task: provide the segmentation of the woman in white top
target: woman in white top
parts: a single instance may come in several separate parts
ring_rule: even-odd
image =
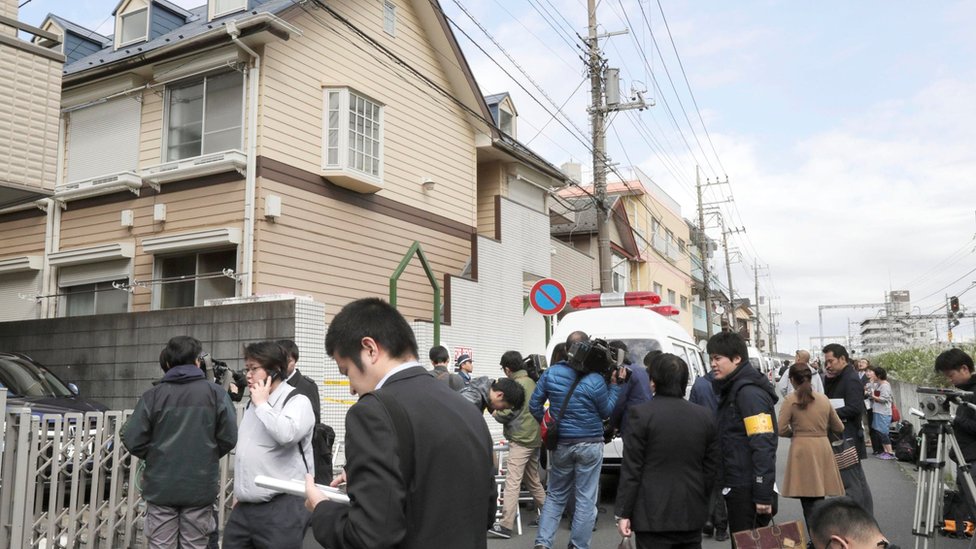
[[[868,396],[872,404],[872,420],[871,429],[876,432],[884,451],[878,455],[878,459],[889,460],[895,459],[888,433],[891,422],[893,396],[890,384],[887,380],[887,374],[885,369],[881,367],[872,367],[865,372],[869,380],[870,392]]]

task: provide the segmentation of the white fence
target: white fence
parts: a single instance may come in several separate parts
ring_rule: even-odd
[[[141,528],[144,507],[140,494],[141,461],[127,452],[121,440],[121,431],[132,410],[102,412],[34,415],[29,408],[6,408],[6,390],[0,389],[0,409],[7,411],[2,415],[3,436],[0,442],[0,549],[43,548],[140,548],[144,546]],[[220,462],[220,492],[218,496],[218,524],[223,525],[232,498],[231,453]]]

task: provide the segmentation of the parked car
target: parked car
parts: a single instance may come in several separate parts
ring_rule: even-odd
[[[0,385],[8,390],[7,399],[7,407],[30,407],[33,415],[52,414],[60,414],[78,412],[104,411],[108,409],[103,403],[81,397],[77,387],[72,383],[66,384],[47,368],[25,355],[17,353],[0,352]]]

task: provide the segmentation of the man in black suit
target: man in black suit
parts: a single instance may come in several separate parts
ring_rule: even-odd
[[[709,517],[709,503],[719,458],[715,420],[709,410],[683,399],[689,375],[687,365],[674,354],[664,354],[655,360],[653,369],[649,372],[654,399],[630,408],[627,431],[624,435],[624,452],[615,512],[619,532],[626,538],[635,532],[637,549],[667,546],[686,548],[701,548],[702,529]]]
[[[286,382],[295,388],[298,393],[306,396],[312,404],[316,424],[321,423],[320,410],[320,398],[318,388],[315,382],[307,376],[303,375],[297,367],[297,362],[299,359],[299,349],[293,340],[278,340],[276,343],[281,346],[288,358],[286,378]]]
[[[325,500],[323,495],[306,476],[306,506],[313,510],[311,524],[316,541],[331,549],[415,549],[437,547],[456,549],[487,549],[487,531],[494,520],[496,496],[492,463],[491,437],[482,415],[459,394],[430,375],[417,361],[417,346],[414,334],[402,316],[388,303],[371,297],[347,304],[331,322],[326,339],[326,352],[337,361],[340,373],[349,378],[351,393],[361,398],[346,414],[346,470],[333,481],[334,487],[346,481],[351,504],[345,505]]]

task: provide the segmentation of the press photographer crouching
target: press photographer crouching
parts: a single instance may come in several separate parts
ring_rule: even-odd
[[[934,368],[936,372],[940,373],[958,389],[971,392],[976,392],[976,379],[973,375],[974,369],[974,361],[969,355],[960,349],[950,349],[940,354],[936,359]],[[955,417],[952,421],[953,430],[964,459],[971,467],[976,463],[976,410],[969,406],[961,405],[957,407]],[[957,471],[957,480],[960,492],[966,494],[968,490],[965,482],[959,482],[960,476]],[[976,402],[975,397],[971,395],[963,399],[970,402]]]
[[[599,476],[603,460],[603,420],[609,416],[621,391],[621,384],[626,382],[626,376],[620,377],[622,354],[609,348],[603,340],[590,340],[585,333],[577,331],[567,337],[568,358],[555,363],[543,372],[531,397],[529,408],[534,418],[541,422],[545,413],[544,402],[549,401],[549,413],[553,420],[548,428],[546,447],[550,450],[548,490],[534,547],[550,548],[568,499],[574,492],[577,498],[571,531],[570,544],[577,549],[589,549],[596,512]]]

